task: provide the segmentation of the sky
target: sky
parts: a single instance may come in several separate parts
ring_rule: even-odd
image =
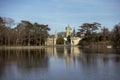
[[[79,29],[79,25],[80,26],[84,23],[91,23],[96,22],[100,23],[102,27],[106,27],[112,30],[114,26],[115,25],[119,23],[120,23],[120,7],[119,9],[120,4],[120,0],[0,0],[0,16],[2,17],[6,17],[14,19],[16,23],[20,23],[21,20],[25,20],[29,21],[33,23],[36,22],[42,24],[48,24],[51,29],[50,34],[55,34],[53,33],[58,32],[65,31],[65,27],[68,25],[72,26],[70,27],[72,28]]]

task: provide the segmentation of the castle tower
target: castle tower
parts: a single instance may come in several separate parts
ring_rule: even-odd
[[[70,36],[71,34],[71,29],[69,25],[66,27],[66,37]]]

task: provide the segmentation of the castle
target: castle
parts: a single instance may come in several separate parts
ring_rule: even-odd
[[[70,26],[68,25],[66,28],[65,36],[63,36],[64,40],[64,45],[74,45],[72,46],[78,45],[79,41],[83,38],[81,36],[81,38],[76,36],[76,33],[74,28],[72,33],[71,30],[72,30]],[[46,45],[56,45],[56,41],[58,37],[58,34],[56,32],[55,35],[51,36],[50,35],[46,42]],[[70,35],[70,42],[68,44],[68,40],[67,40]]]

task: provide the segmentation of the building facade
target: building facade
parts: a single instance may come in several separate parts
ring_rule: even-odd
[[[78,45],[80,41],[82,38],[76,36],[75,29],[73,29],[73,32],[71,32],[72,28],[68,25],[66,28],[66,33],[65,31],[66,35],[62,38],[64,38],[64,45],[74,45],[72,46]],[[46,40],[46,45],[56,45],[56,41],[58,37],[57,34],[57,32],[55,35],[48,37],[47,42]],[[68,44],[68,37],[70,37],[70,42]]]

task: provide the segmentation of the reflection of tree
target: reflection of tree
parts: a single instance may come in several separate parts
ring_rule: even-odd
[[[120,57],[117,56],[112,59],[116,62],[120,62]]]
[[[0,76],[2,76],[3,73],[4,73],[4,71],[7,64],[9,64],[10,61],[13,61],[14,59],[13,57],[14,57],[14,54],[11,54],[9,53],[10,51],[9,50],[8,51],[0,50]],[[13,55],[12,57],[11,55]],[[11,56],[11,57],[10,56]]]
[[[59,48],[56,47],[56,52],[59,58],[61,57],[61,59],[64,55],[64,47],[59,47],[61,48],[57,47]]]
[[[77,60],[81,65],[81,62],[83,66],[87,68],[93,67],[96,68],[101,65],[104,66],[102,65],[107,65],[111,63],[111,62],[115,63],[116,62],[120,62],[120,57],[115,54],[116,55],[111,54],[113,55],[109,54],[103,54],[105,53],[101,54],[103,53],[99,54],[97,53],[96,55],[95,53],[93,54],[84,53],[83,52],[82,57],[78,57]]]
[[[86,55],[84,61],[85,59],[85,63],[86,61],[87,65],[91,66],[90,65],[96,64],[96,60],[97,61],[95,56],[91,55]]]
[[[46,68],[48,65],[48,57],[45,52],[45,49],[41,49],[39,50],[29,50],[31,51],[27,50],[24,50],[24,53],[23,53],[19,56],[18,61],[19,65],[18,66],[28,69],[26,68],[36,68],[34,67],[42,68]]]
[[[0,51],[0,60],[2,64],[0,64],[0,73],[2,69],[3,71],[5,69],[3,69],[5,66],[9,66],[12,64],[6,65],[7,64],[13,62],[17,62],[17,66],[20,67],[18,68],[23,70],[24,68],[26,70],[32,68],[43,68],[41,69],[49,67],[48,66],[48,57],[46,51],[45,53],[45,49],[40,49],[38,50],[10,50],[10,52],[6,50],[4,50]],[[1,72],[0,74],[2,74]]]
[[[109,59],[108,57],[103,57],[103,61],[104,63],[108,63]]]
[[[3,62],[5,54],[1,54],[2,52],[0,50],[0,75],[1,77],[5,66],[4,62]]]

